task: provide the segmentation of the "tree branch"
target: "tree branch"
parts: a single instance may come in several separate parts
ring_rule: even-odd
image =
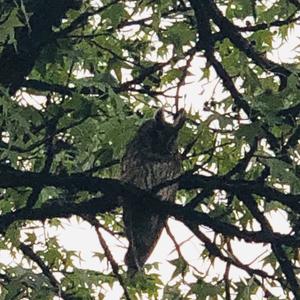
[[[38,265],[42,271],[42,272],[49,280],[49,281],[56,291],[58,296],[62,297],[64,299],[68,300],[72,300],[73,298],[62,290],[60,284],[53,275],[50,269],[44,262],[31,248],[31,247],[21,242],[19,246],[20,250],[22,251],[24,255],[28,257]]]
[[[224,17],[222,13],[217,6],[212,0],[204,0],[204,7],[206,8],[206,12],[211,16],[213,20],[226,37],[228,37],[233,44],[241,51],[243,52],[250,58],[259,66],[265,70],[273,73],[279,76],[281,82],[280,86],[280,90],[286,87],[287,82],[287,78],[291,73],[289,70],[274,62],[268,59],[256,51],[254,47],[240,34],[238,28],[225,17]]]
[[[198,212],[180,205],[162,201],[158,198],[147,191],[141,190],[131,185],[118,182],[118,180],[96,178],[92,177],[88,178],[76,176],[75,178],[69,177],[65,177],[57,182],[52,178],[51,181],[55,186],[59,186],[65,188],[75,188],[89,190],[95,192],[103,191],[104,196],[92,199],[78,204],[73,202],[62,205],[56,202],[52,199],[53,204],[34,209],[21,209],[17,211],[8,213],[0,217],[0,229],[3,230],[15,221],[20,220],[43,220],[56,217],[67,218],[71,217],[73,214],[78,215],[87,214],[94,215],[98,213],[102,213],[109,212],[122,205],[121,198],[125,201],[133,202],[137,201],[147,210],[168,216],[173,216],[184,223],[189,222],[210,227],[217,233],[221,233],[229,237],[236,237],[239,239],[243,239],[248,242],[265,243],[275,242],[294,247],[299,246],[300,242],[297,236],[274,233],[271,236],[263,231],[253,231],[241,230],[236,226],[223,222],[211,217],[205,213]],[[45,183],[45,178],[40,180]]]
[[[276,257],[286,278],[295,297],[295,299],[300,299],[300,287],[299,285],[291,263],[281,245],[276,243],[276,241],[271,242],[271,246]],[[273,232],[270,224],[263,214],[260,212],[254,199],[252,196],[246,193],[241,193],[237,195],[245,204],[255,218],[260,224],[264,232],[270,236],[270,239],[272,239]]]
[[[16,50],[12,43],[6,45],[1,54],[0,59],[1,70],[0,73],[0,84],[5,88],[9,89],[9,93],[12,95],[20,88],[25,78],[31,71],[35,62],[44,46],[52,39],[53,32],[52,28],[59,25],[66,12],[70,9],[79,9],[81,5],[81,0],[67,0],[63,1],[57,0],[42,0],[38,1],[28,1],[28,5],[26,7],[28,15],[31,15],[29,21],[30,31],[27,26],[20,27],[15,29],[15,33],[17,48]]]
[[[100,231],[100,225],[96,218],[88,216],[84,216],[82,217],[95,227],[95,230],[100,244],[104,251],[105,255],[109,262],[112,268],[113,272],[120,284],[123,289],[125,297],[127,300],[131,300],[131,297],[130,297],[126,286],[122,277],[119,272],[119,267],[112,254],[107,244]]]

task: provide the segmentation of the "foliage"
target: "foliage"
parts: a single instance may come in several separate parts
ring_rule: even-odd
[[[272,54],[279,43],[286,44],[299,17],[300,4],[295,0],[253,1],[243,0],[137,1],[105,0],[101,1],[57,0],[0,0],[0,114],[1,130],[0,153],[0,228],[1,232],[0,251],[10,255],[0,263],[0,299],[53,299],[56,295],[66,299],[104,299],[107,289],[122,289],[124,299],[252,299],[255,295],[260,299],[300,299],[299,274],[300,152],[299,57],[295,54],[292,60],[278,59]],[[178,180],[180,188],[177,204],[162,204],[152,195],[119,181],[120,163],[125,147],[141,124],[153,115],[156,108],[163,105],[170,114],[184,106],[184,96],[190,85],[200,93],[192,99],[194,109],[184,108],[189,112],[186,126],[181,130],[178,142],[183,161],[184,173]],[[167,231],[174,248],[169,259],[170,281],[160,279],[157,263],[150,263],[135,278],[128,278],[124,264],[111,246],[112,235],[124,244],[121,197],[125,201],[136,198],[159,213],[166,213],[186,226],[193,234],[193,240],[197,245],[197,260],[192,262],[184,247],[190,241],[178,242],[182,238],[171,228]],[[68,218],[75,227],[74,215],[87,231],[96,230],[95,239],[99,241],[99,252],[93,254],[99,265],[89,269],[81,256],[85,249],[85,241],[79,241],[82,251],[70,250],[59,239]],[[256,259],[245,263],[245,254],[238,249],[246,244],[250,248],[259,244]],[[288,230],[280,232],[274,228],[281,215]]]

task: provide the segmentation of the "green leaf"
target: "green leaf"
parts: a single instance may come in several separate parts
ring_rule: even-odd
[[[184,277],[188,270],[188,265],[184,258],[180,256],[180,257],[171,261],[169,261],[171,264],[175,266],[175,269],[172,275],[172,279],[176,278],[178,275],[182,275]]]
[[[205,297],[210,296],[212,300],[213,299],[217,299],[218,298],[214,298],[222,293],[222,287],[219,285],[217,286],[206,282],[199,278],[196,283],[191,284],[191,293],[194,293],[197,297],[199,299],[204,299]]]
[[[16,222],[9,226],[5,233],[5,237],[9,239],[13,246],[19,246],[20,242],[20,228],[18,222]]]
[[[27,233],[26,234],[27,237],[24,241],[24,242],[29,244],[30,245],[34,245],[37,239],[36,234],[34,233],[29,233],[31,232]]]
[[[193,41],[195,40],[195,31],[191,29],[190,28],[186,23],[182,22],[178,23],[176,23],[170,27],[168,27],[165,33],[165,39],[173,43],[175,48],[175,50],[178,54],[182,51],[182,46],[184,45],[188,45]]]
[[[300,193],[300,181],[298,176],[296,176],[294,168],[289,164],[281,160],[277,159],[273,158],[275,159],[266,159],[265,158],[264,163],[270,167],[271,175],[280,182],[284,184],[288,184],[291,188],[292,192],[296,194]]]
[[[175,69],[177,68],[173,69],[172,69],[166,72],[163,76],[161,80],[162,85],[163,84],[167,84],[170,83],[176,79],[179,79],[182,75],[182,71],[179,69]]]
[[[16,47],[15,32],[15,28],[24,26],[24,25],[20,20],[18,14],[18,10],[19,9],[15,8],[13,9],[7,14],[9,15],[3,14],[0,18],[0,45],[6,42],[8,38],[8,43],[10,44],[14,44]],[[3,20],[5,22],[2,24]]]
[[[259,137],[263,132],[262,133],[261,124],[258,122],[256,122],[252,124],[244,124],[240,125],[239,129],[235,132],[235,135],[237,139],[245,138],[246,141],[250,144],[252,144],[255,138]]]
[[[128,16],[128,14],[125,8],[124,4],[120,3],[116,3],[118,4],[113,5],[108,8],[102,13],[102,17],[106,19],[112,26],[112,27],[116,27],[121,21],[123,18],[127,18]]]

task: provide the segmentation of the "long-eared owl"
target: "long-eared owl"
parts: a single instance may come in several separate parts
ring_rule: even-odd
[[[174,117],[173,124],[165,122],[163,109],[159,109],[156,113],[153,119],[146,121],[139,129],[136,135],[133,139],[127,146],[126,151],[121,164],[122,169],[121,180],[135,185],[141,189],[150,190],[155,186],[179,176],[181,172],[181,161],[176,142],[177,136],[185,121],[185,112],[182,108]],[[123,219],[125,227],[125,233],[129,242],[129,246],[125,258],[125,262],[128,267],[128,273],[132,276],[141,269],[154,249],[164,227],[167,218],[147,211],[142,206],[129,204],[125,201],[123,208]],[[175,183],[161,189],[157,194],[161,200],[166,201],[174,202],[178,185]]]

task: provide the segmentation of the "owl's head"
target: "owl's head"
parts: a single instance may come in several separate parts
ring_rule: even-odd
[[[145,158],[149,157],[153,158],[153,155],[155,155],[156,159],[165,159],[176,154],[177,152],[177,146],[176,141],[179,131],[183,126],[185,122],[186,117],[184,109],[180,109],[174,116],[172,123],[166,122],[164,115],[164,109],[160,108],[155,114],[153,118],[147,121],[140,127],[132,141],[127,145],[127,154],[138,153]]]
[[[178,132],[181,129],[185,122],[186,118],[186,114],[184,109],[182,108],[174,115],[173,119],[173,123],[167,123],[164,117],[164,110],[165,109],[161,108],[157,110],[154,116],[155,121],[156,121],[158,126],[174,128],[173,129]]]
[[[164,109],[162,108],[155,113],[153,120],[150,121],[152,125],[147,129],[149,129],[148,134],[148,139],[152,146],[152,150],[157,153],[166,154],[171,154],[177,151],[176,141],[179,131],[183,126],[185,122],[186,118],[186,114],[184,109],[181,109],[174,115],[172,124],[166,121],[164,115]]]

